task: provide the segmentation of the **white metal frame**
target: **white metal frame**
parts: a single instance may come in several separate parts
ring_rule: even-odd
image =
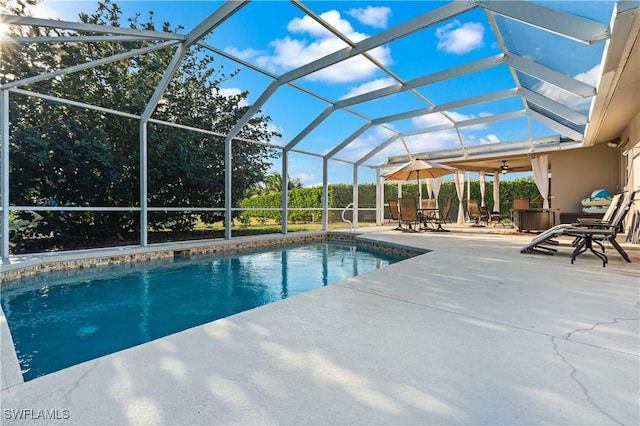
[[[29,25],[103,34],[94,36],[67,36],[64,41],[89,42],[104,40],[156,40],[156,45],[0,85],[1,156],[0,161],[2,197],[0,257],[9,257],[9,210],[25,210],[24,206],[9,206],[9,117],[8,108],[10,95],[36,96],[43,99],[121,115],[140,120],[140,207],[123,209],[141,211],[141,245],[147,246],[147,218],[150,211],[162,210],[147,205],[147,124],[151,122],[214,134],[225,138],[225,208],[187,207],[176,209],[198,211],[216,210],[225,212],[225,238],[231,238],[231,213],[237,209],[232,208],[232,145],[235,140],[263,144],[282,150],[282,232],[287,233],[287,207],[288,153],[297,152],[320,157],[323,161],[323,229],[327,230],[328,160],[353,164],[353,181],[354,223],[357,227],[358,194],[357,190],[358,168],[364,166],[376,169],[379,177],[384,165],[365,165],[367,161],[400,138],[407,152],[407,156],[437,157],[438,153],[410,153],[403,137],[451,129],[457,130],[460,148],[448,153],[449,158],[466,158],[478,148],[466,146],[460,132],[463,127],[526,116],[529,124],[529,141],[502,142],[496,150],[517,152],[526,149],[530,152],[549,149],[548,141],[535,141],[531,132],[531,120],[537,120],[560,134],[552,143],[560,143],[561,137],[573,139],[573,144],[564,145],[578,146],[585,138],[585,134],[528,108],[529,102],[541,109],[588,129],[588,117],[521,86],[516,75],[517,70],[585,98],[596,96],[594,87],[508,51],[494,17],[495,13],[588,45],[607,41],[611,34],[608,26],[529,2],[467,2],[455,1],[355,43],[298,0],[291,1],[300,10],[345,43],[347,47],[280,75],[275,75],[204,42],[203,38],[249,3],[245,0],[226,2],[187,34],[179,34],[129,29],[0,14],[0,22],[10,25]],[[271,83],[227,135],[153,119],[152,115],[168,84],[190,47],[195,44],[273,79]],[[410,80],[404,81],[369,54],[371,50],[477,8],[485,11],[502,50],[501,54]],[[27,84],[113,62],[160,49],[176,49],[172,60],[143,113],[139,116],[20,89]],[[283,147],[236,137],[242,128],[280,88],[287,85],[327,103],[327,107]],[[332,101],[297,84],[298,79],[362,54],[397,84],[346,99]],[[437,105],[418,92],[418,88],[493,67],[508,67],[514,80],[514,88]],[[325,154],[296,150],[296,146],[318,126],[339,109],[352,114],[365,121],[363,125]],[[406,91],[425,103],[425,107],[383,117],[367,117],[349,108],[362,103]],[[524,109],[471,120],[456,121],[446,112],[452,109],[519,96]],[[380,143],[359,159],[352,161],[337,157],[350,144],[374,126],[381,126],[393,133],[391,137]],[[400,132],[394,129],[390,123],[426,114],[441,114],[447,124]],[[12,37],[15,43],[58,42],[58,37]],[[116,210],[120,208],[92,207],[78,210]],[[389,158],[388,163],[402,161],[405,157]],[[376,184],[380,188],[382,184],[378,177]],[[377,200],[379,210],[382,204]]]

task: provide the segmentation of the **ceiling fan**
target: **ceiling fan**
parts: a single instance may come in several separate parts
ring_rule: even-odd
[[[509,170],[509,166],[506,165],[506,160],[504,160],[502,161],[503,165],[500,168],[500,170],[502,174],[506,174]]]

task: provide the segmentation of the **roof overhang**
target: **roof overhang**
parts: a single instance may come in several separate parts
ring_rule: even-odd
[[[607,42],[603,56],[601,74],[597,89],[597,95],[591,108],[589,123],[586,128],[584,142],[584,146],[591,146],[596,144],[609,142],[618,138],[640,110],[640,8],[637,1],[625,1],[617,4],[617,9],[614,13],[611,24],[611,37]]]
[[[460,149],[446,150],[434,152],[416,154],[411,157],[431,161],[435,161],[468,171],[488,171],[499,170],[503,160],[508,160],[510,171],[531,171],[531,163],[530,159],[532,155],[579,148],[583,147],[582,143],[568,140],[557,137],[547,137],[532,141],[526,140],[502,143],[485,144],[466,148],[464,152]],[[401,156],[389,157],[388,162],[382,167],[391,169],[412,159],[408,156]]]

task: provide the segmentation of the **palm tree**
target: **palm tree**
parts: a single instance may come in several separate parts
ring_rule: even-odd
[[[275,193],[282,192],[282,183],[283,179],[280,173],[276,172],[266,176],[265,187],[265,193]],[[303,188],[299,178],[292,179],[290,177],[288,180],[288,190],[293,190]]]

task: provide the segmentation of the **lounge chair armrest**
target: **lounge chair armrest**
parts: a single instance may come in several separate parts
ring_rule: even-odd
[[[603,229],[583,228],[585,229],[577,228],[572,228],[567,231],[566,235],[578,236],[595,235],[600,235],[609,236],[616,235],[616,231],[609,229]]]
[[[580,226],[596,226],[600,225],[603,226],[607,226],[609,225],[609,221],[604,221],[600,219],[588,218],[577,218],[577,222],[578,221],[575,225]]]
[[[571,225],[575,227],[581,228],[585,228],[593,230],[602,229],[607,229],[611,227],[610,223],[608,222],[582,222],[578,223],[572,223]]]

